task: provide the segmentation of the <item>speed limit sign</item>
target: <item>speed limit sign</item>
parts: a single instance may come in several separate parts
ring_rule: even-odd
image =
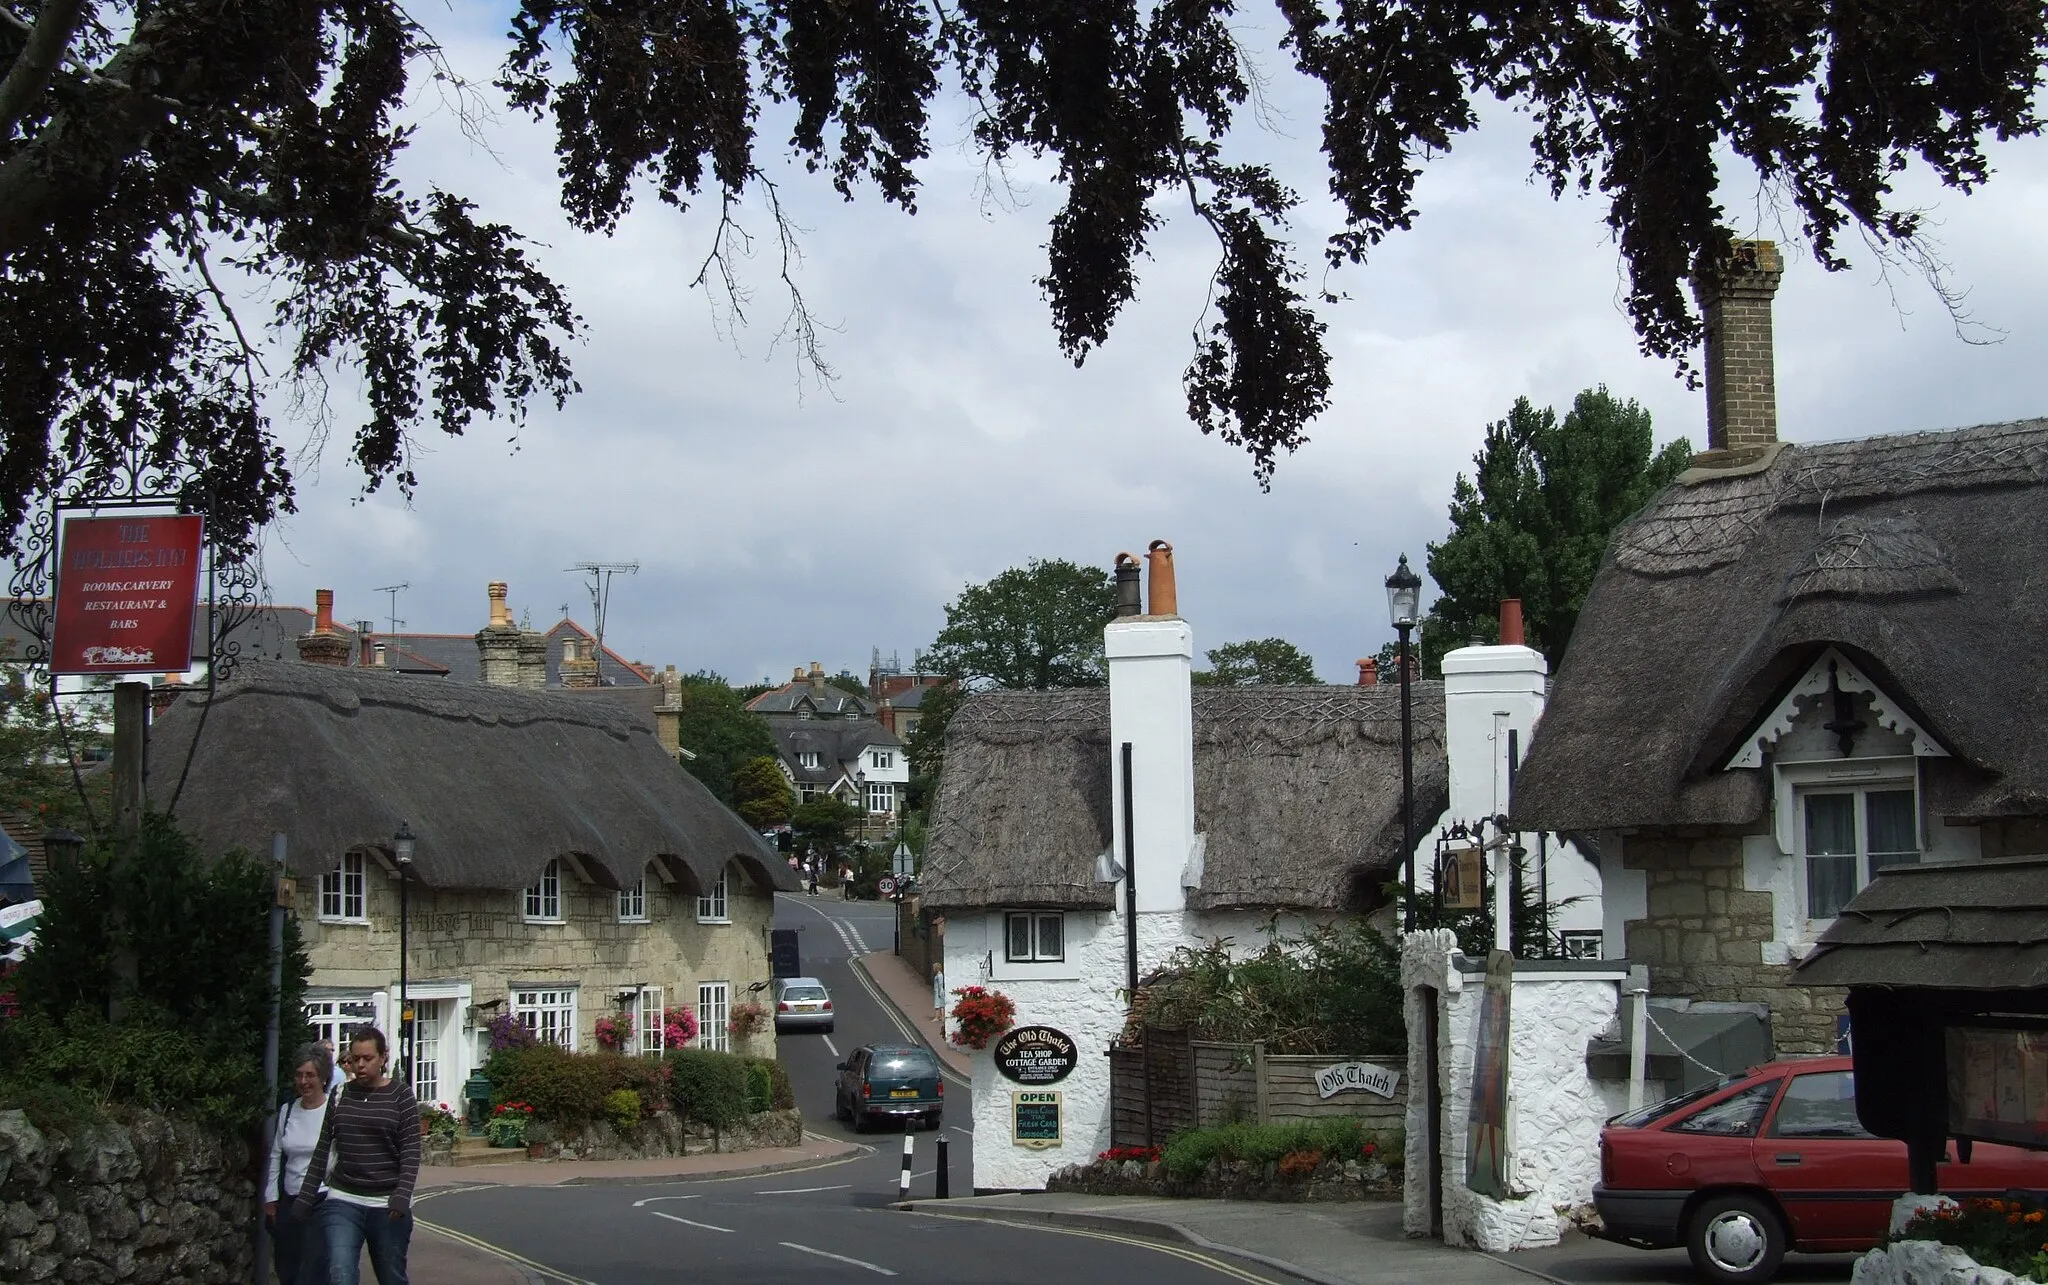
[[[895,880],[891,877],[884,877],[879,880],[878,888],[881,895],[886,896],[893,894],[895,886]]]

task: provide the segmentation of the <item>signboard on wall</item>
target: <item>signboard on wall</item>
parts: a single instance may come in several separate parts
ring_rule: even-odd
[[[119,674],[143,672],[181,672],[191,667],[193,624],[203,541],[203,518],[195,515],[154,515],[103,518],[73,517],[65,519],[60,543],[51,667],[56,674]]]
[[[1965,1026],[1947,1028],[1946,1037],[1949,1132],[1954,1136],[2038,1148],[2048,1148],[2048,1031],[1995,1027]]]
[[[1509,952],[1496,950],[1489,953],[1476,1035],[1471,1102],[1467,1130],[1467,1186],[1472,1191],[1499,1201],[1508,1198],[1506,1141],[1513,959]]]
[[[1394,1095],[1399,1078],[1398,1071],[1368,1063],[1353,1061],[1322,1068],[1315,1075],[1319,1097],[1326,1099],[1340,1092],[1352,1090],[1363,1090],[1391,1100]]]
[[[1058,1090],[1012,1091],[1012,1132],[1014,1145],[1032,1149],[1045,1149],[1060,1146],[1063,1140],[1062,1095]]]
[[[1078,1052],[1074,1040],[1062,1032],[1046,1026],[1026,1026],[1014,1028],[999,1038],[992,1051],[995,1067],[1004,1077],[1021,1084],[1033,1086],[1050,1085],[1065,1079],[1078,1064]]]

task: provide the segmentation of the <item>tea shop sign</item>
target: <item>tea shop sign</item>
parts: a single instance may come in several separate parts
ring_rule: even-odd
[[[1050,1085],[1065,1079],[1078,1064],[1078,1054],[1074,1040],[1062,1032],[1046,1026],[1026,1026],[1012,1029],[999,1038],[993,1050],[993,1059],[998,1073],[1017,1083],[1032,1086]]]

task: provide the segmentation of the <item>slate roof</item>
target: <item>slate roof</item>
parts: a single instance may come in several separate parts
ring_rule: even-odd
[[[2048,618],[2048,419],[1957,430],[1782,447],[1760,467],[1688,473],[1613,536],[1517,778],[1514,814],[1521,828],[1561,830],[1756,825],[1768,811],[1766,771],[1722,767],[1752,728],[1827,647],[1834,644],[1954,755],[1922,760],[1929,812],[1960,819],[2048,815],[2048,667],[2040,659]]]
[[[1193,692],[1196,828],[1207,835],[1202,884],[1187,898],[1192,908],[1366,909],[1402,860],[1400,725],[1398,686],[1196,687]],[[981,693],[964,702],[947,732],[945,767],[931,821],[922,883],[927,906],[955,909],[1007,904],[1107,908],[1111,891],[1094,880],[1095,859],[1112,844],[1108,689]],[[1433,820],[1448,806],[1442,683],[1430,681],[1413,686],[1415,816]]]
[[[797,783],[830,786],[851,774],[848,767],[869,746],[902,748],[902,740],[873,719],[798,719],[785,716],[765,719],[787,769]],[[803,768],[801,755],[807,751],[819,754],[818,768]]]
[[[1845,907],[1793,975],[1793,982],[1816,986],[1904,986],[1969,990],[2010,990],[2048,987],[2048,857],[1897,866],[1883,871]]]
[[[379,670],[275,663],[249,665],[211,697],[194,687],[152,725],[150,740],[150,790],[160,807],[177,794],[176,817],[203,845],[267,852],[272,831],[283,830],[294,870],[309,877],[357,846],[387,849],[402,820],[418,835],[415,875],[430,886],[518,890],[531,884],[549,859],[572,855],[602,887],[634,883],[647,863],[660,860],[683,885],[701,889],[737,859],[761,887],[795,888],[785,863],[657,744],[647,721],[618,699],[478,684],[426,682]]]
[[[875,707],[872,702],[828,683],[819,691],[807,681],[792,682],[759,694],[747,703],[747,708],[763,716],[794,715],[799,708],[807,703],[819,719],[872,716]]]

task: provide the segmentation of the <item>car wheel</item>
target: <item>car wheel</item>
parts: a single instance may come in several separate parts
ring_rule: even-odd
[[[835,1120],[845,1121],[850,1118],[848,1109],[844,1100],[835,1094],[833,1116]]]
[[[850,1111],[850,1122],[854,1133],[865,1133],[869,1131],[869,1120],[866,1112],[858,1107],[852,1107]]]
[[[1775,1211],[1761,1199],[1743,1194],[1729,1194],[1708,1198],[1698,1206],[1687,1229],[1687,1249],[1696,1272],[1718,1285],[1759,1285],[1773,1278],[1787,1249],[1785,1231]]]

